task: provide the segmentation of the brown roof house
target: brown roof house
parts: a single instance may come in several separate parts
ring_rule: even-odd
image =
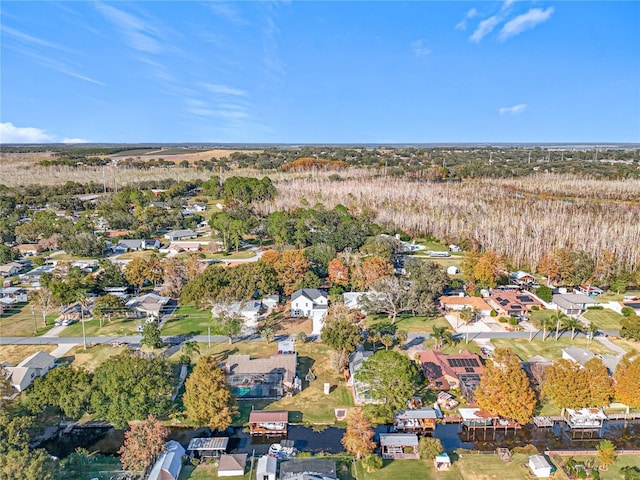
[[[225,369],[228,375],[227,382],[231,388],[231,392],[237,397],[242,399],[259,398],[279,399],[286,394],[292,394],[301,390],[302,384],[296,374],[297,366],[297,353],[286,355],[275,355],[265,358],[251,359],[249,355],[230,355],[225,362]]]
[[[227,454],[221,455],[218,465],[217,472],[217,476],[220,477],[243,476],[245,472],[245,468],[247,460],[247,453],[243,454]]]
[[[432,350],[423,352],[419,352],[419,359],[424,376],[429,382],[429,388],[435,390],[447,390],[459,388],[462,394],[468,401],[472,399],[476,388],[480,381],[480,377],[484,370],[483,365],[479,356],[469,351],[464,350],[457,354],[453,355],[449,355]]]
[[[492,295],[486,298],[487,303],[496,310],[498,314],[506,316],[512,316],[523,315],[530,311],[531,307],[534,306],[541,307],[542,303],[530,293],[514,291],[494,291]]]

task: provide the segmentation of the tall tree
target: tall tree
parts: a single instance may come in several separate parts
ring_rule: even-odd
[[[372,440],[374,433],[369,422],[364,415],[361,408],[354,408],[349,413],[346,430],[341,442],[347,451],[355,456],[358,461],[363,458],[368,454],[372,453],[376,447],[376,443]]]
[[[596,444],[597,456],[600,463],[606,468],[613,463],[614,463],[617,457],[616,447],[609,439],[605,439]]]
[[[126,303],[124,299],[115,295],[108,294],[103,296],[96,298],[94,302],[94,314],[99,317],[102,325],[102,319],[105,318],[110,322],[113,316],[122,316],[126,313],[127,309],[125,305]]]
[[[605,406],[609,404],[614,395],[613,385],[606,366],[600,358],[595,357],[585,363],[583,371],[589,380],[590,394],[590,406]]]
[[[141,344],[153,349],[161,347],[163,344],[161,337],[160,330],[156,321],[152,321],[150,322],[145,322],[143,327],[142,332]]]
[[[186,380],[183,400],[188,418],[200,426],[207,426],[212,429],[223,430],[229,426],[236,411],[234,401],[226,381],[226,374],[218,365],[217,360],[211,356],[204,356],[199,359],[193,371]]]
[[[297,249],[288,249],[283,251],[274,266],[277,274],[278,282],[282,287],[285,294],[290,295],[302,285],[305,279],[305,275],[310,268],[310,263],[303,250]]]
[[[188,281],[188,272],[186,262],[180,258],[174,257],[175,258],[166,259],[162,264],[163,276],[162,293],[176,298],[180,296],[181,291]]]
[[[33,450],[28,447],[31,440],[29,429],[34,426],[34,418],[9,413],[6,408],[1,408],[0,413],[0,458],[0,478],[15,480],[50,480],[54,479],[55,465],[53,459],[44,449],[37,449]]]
[[[410,281],[410,285],[408,291],[410,308],[417,313],[422,314],[426,314],[435,309],[435,299],[441,295],[449,280],[447,273],[438,264],[428,261],[423,261],[410,264],[407,268]]]
[[[339,258],[334,258],[329,262],[328,267],[328,276],[330,281],[336,285],[345,286],[348,284],[349,280],[348,268]]]
[[[558,311],[549,318],[555,323],[555,340],[558,341],[560,332],[561,325],[565,322],[568,317],[567,315],[562,312]]]
[[[391,320],[391,324],[395,323],[398,314],[409,309],[409,304],[410,300],[409,293],[406,287],[406,281],[393,276],[389,276],[383,278],[371,285],[369,295],[364,295],[361,299],[361,303],[365,311],[372,313],[386,313]]]
[[[219,310],[217,314],[213,316],[213,320],[212,333],[219,335],[223,335],[228,337],[229,344],[233,343],[233,338],[238,335],[239,335],[242,330],[242,326],[244,325],[244,319],[236,312],[231,311],[230,307],[227,305],[227,309]]]
[[[640,407],[640,355],[635,352],[631,352],[624,356],[618,365],[614,374],[613,379],[615,395],[616,400],[634,408]]]
[[[393,266],[384,259],[378,256],[371,256],[363,259],[361,263],[354,268],[351,274],[352,282],[356,288],[362,289],[366,289],[383,278],[392,275],[394,271]]]
[[[170,404],[170,397],[173,390],[172,380],[173,374],[171,366],[166,359],[155,357],[141,357],[132,353],[125,352],[121,355],[109,358],[96,368],[94,375],[93,388],[91,403],[96,418],[109,421],[117,428],[123,428],[130,420],[142,420],[150,414],[157,415],[165,414]]]
[[[581,322],[577,319],[573,317],[567,317],[562,319],[562,326],[563,330],[571,330],[571,340],[573,341],[575,337],[576,330],[582,330],[583,327]]]
[[[590,378],[584,371],[578,363],[564,359],[559,359],[545,370],[545,380],[542,387],[545,396],[551,400],[552,404],[558,408],[581,408],[589,406],[600,406],[603,404],[593,404],[591,400],[591,393]]]
[[[531,419],[536,403],[536,396],[522,367],[519,358],[509,349],[498,348],[487,362],[480,384],[475,393],[475,398],[478,406],[482,409],[506,418],[512,419],[522,424],[526,423]]]
[[[124,276],[127,281],[136,288],[136,293],[144,284],[147,279],[147,264],[146,260],[142,257],[134,257],[125,267],[124,272]]]
[[[153,463],[157,456],[163,449],[170,431],[155,416],[149,415],[145,420],[137,422],[130,423],[130,428],[125,434],[124,443],[118,452],[121,456],[120,459],[123,469],[135,471],[144,471]]]
[[[498,278],[503,274],[505,268],[504,265],[504,259],[495,250],[490,250],[482,254],[473,268],[473,276],[480,282],[490,287],[496,287]]]
[[[416,367],[407,356],[392,350],[380,350],[365,360],[355,375],[355,379],[368,387],[369,395],[374,399],[383,401],[385,406],[393,412],[404,407],[407,401],[415,392],[420,380]]]
[[[40,413],[44,406],[53,406],[59,408],[66,417],[76,419],[89,410],[92,391],[92,374],[81,368],[73,368],[69,365],[64,365],[50,371],[46,376],[36,378],[31,389],[27,391],[26,404],[33,413]]]
[[[43,324],[46,328],[47,324],[46,318],[49,312],[53,310],[58,305],[55,299],[51,290],[46,287],[42,287],[37,293],[35,297],[35,305],[40,309],[42,314]]]
[[[337,303],[329,308],[321,335],[322,342],[326,344],[337,352],[339,356],[338,363],[339,370],[342,371],[347,366],[349,354],[353,352],[358,344],[363,341],[362,331],[356,321],[355,315],[346,306]]]

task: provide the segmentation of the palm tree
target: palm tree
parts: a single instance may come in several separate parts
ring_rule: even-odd
[[[434,325],[432,328],[432,335],[433,337],[436,341],[435,348],[442,348],[443,344],[443,340],[444,336],[447,331],[446,327],[439,327]]]
[[[590,344],[598,330],[598,328],[596,324],[590,323],[586,331],[587,335],[588,345],[590,345]]]
[[[272,328],[268,327],[263,327],[259,333],[266,341],[269,345],[274,338],[275,334]]]
[[[465,322],[465,324],[472,320],[474,317],[474,310],[470,308],[466,307],[459,312],[459,319]],[[458,328],[458,325],[456,325],[456,328]]]
[[[453,336],[452,332],[451,332],[447,330],[443,334],[442,339],[442,343],[445,344],[450,345],[454,345],[457,343],[457,339]]]
[[[540,323],[543,329],[543,341],[545,341],[547,337],[547,329],[551,329],[555,325],[555,321],[551,318],[549,317],[545,317],[540,320]]]
[[[185,342],[182,347],[183,353],[186,357],[190,360],[193,354],[195,353],[200,354],[200,350],[199,346],[197,342],[193,340],[190,340]]]
[[[554,322],[556,326],[555,339],[557,341],[558,341],[560,329],[560,325],[564,322],[564,319],[568,318],[567,315],[562,312],[558,311],[558,312],[551,316],[550,320]]]
[[[573,341],[575,337],[575,330],[582,330],[582,323],[577,319],[573,317],[565,317],[562,322],[563,330],[571,330],[572,334],[571,335],[571,340]]]

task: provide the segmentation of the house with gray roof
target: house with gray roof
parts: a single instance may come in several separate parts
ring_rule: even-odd
[[[333,480],[337,479],[336,462],[328,459],[314,458],[298,458],[281,462],[280,469],[280,478],[284,480]]]
[[[601,305],[601,303],[586,295],[577,293],[567,293],[563,294],[553,294],[553,303],[557,305],[558,309],[567,315],[579,315],[589,307]]]
[[[11,376],[10,380],[13,387],[19,392],[24,391],[36,378],[45,376],[49,370],[55,367],[56,357],[45,352],[39,351],[23,360],[16,367],[6,366],[5,368]]]
[[[575,362],[584,367],[586,363],[594,358],[599,358],[607,368],[610,375],[614,373],[620,358],[611,354],[597,355],[587,349],[574,346],[570,346],[562,349],[562,358],[568,360]]]
[[[132,298],[125,304],[133,313],[135,317],[153,316],[157,318],[166,311],[168,305],[171,300],[171,297],[166,297],[153,293],[149,293],[144,295]]]
[[[179,230],[173,230],[168,232],[163,236],[167,239],[171,241],[177,241],[195,238],[197,237],[197,233],[190,229],[181,229]]]
[[[313,329],[312,334],[316,335],[321,333],[323,325],[323,320],[327,313],[328,305],[328,297],[326,292],[322,290],[308,288],[304,288],[294,292],[291,297],[291,317],[307,317],[312,319],[313,323]]]
[[[161,245],[159,240],[155,239],[123,239],[118,241],[115,245],[112,245],[111,249],[113,253],[125,253],[129,251],[137,251],[153,249],[159,249]]]
[[[232,393],[239,398],[280,398],[286,393],[293,393],[301,389],[301,382],[297,376],[297,353],[285,355],[277,354],[268,357],[251,359],[250,355],[230,355],[225,362],[225,369],[227,373],[227,382],[231,388]]]

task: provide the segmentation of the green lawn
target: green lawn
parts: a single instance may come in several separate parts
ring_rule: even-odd
[[[582,315],[602,330],[618,330],[621,328],[620,324],[620,320],[623,316],[612,310],[604,308],[606,309],[596,309],[588,310]]]
[[[116,356],[122,353],[125,349],[125,347],[110,347],[106,345],[98,345],[90,347],[84,350],[82,345],[79,345],[67,353],[64,357],[72,358],[72,365],[75,367],[82,367],[90,371],[93,371],[108,358],[112,356]]]
[[[640,291],[628,291],[622,294],[618,294],[613,292],[605,292],[603,295],[595,297],[596,300],[600,302],[607,303],[611,301],[621,301],[627,296],[636,296],[640,297]]]
[[[600,471],[600,478],[603,480],[618,480],[622,478],[622,474],[620,472],[621,468],[628,466],[636,467],[640,468],[640,456],[634,455],[620,455],[615,462],[604,471]],[[551,458],[552,462],[557,466],[563,465],[572,457],[568,456],[559,456],[553,455]],[[598,464],[597,459],[593,456],[573,456],[575,460],[580,462],[591,461],[595,459],[595,463]]]
[[[416,332],[431,332],[434,325],[440,327],[445,327],[451,330],[451,327],[448,321],[443,317],[438,317],[434,319],[431,319],[424,316],[403,316],[405,315],[397,317],[395,324],[398,330],[403,330],[409,333]],[[365,323],[367,327],[381,323],[389,323],[392,321],[385,315],[370,315],[365,318]]]
[[[207,334],[207,327],[212,326],[211,314],[209,310],[200,310],[192,305],[180,305],[171,316],[169,320],[162,326],[162,335],[178,335],[182,334],[191,335],[203,335]]]
[[[494,339],[490,342],[497,347],[506,348],[510,348],[519,356],[521,360],[525,361],[534,356],[540,355],[552,360],[558,359],[562,357],[562,349],[572,345],[578,347],[587,348],[594,353],[613,353],[602,345],[596,341],[588,342],[586,338],[582,337],[577,337],[572,341],[570,332],[564,332],[556,342],[554,338],[555,332],[552,332],[545,341],[541,341],[542,333],[541,330],[531,342],[527,339]]]
[[[115,319],[110,322],[103,320],[103,325],[101,328],[99,318],[92,318],[85,321],[85,328],[86,336],[114,336],[133,335],[137,334],[137,324],[144,320],[129,318],[123,318]],[[73,336],[82,337],[82,322],[77,322],[67,327],[63,332],[63,336]]]
[[[66,469],[59,472],[55,475],[56,480],[83,480],[96,478],[100,480],[109,480],[113,474],[112,472],[120,471],[122,467],[118,458],[116,458],[99,455],[91,458],[91,462],[82,470],[68,470]]]
[[[32,305],[27,303],[14,305],[0,316],[0,336],[27,336],[42,335],[49,331],[54,325],[55,318],[60,314],[56,311],[47,315],[47,327],[43,326],[42,315],[41,311],[37,307],[35,310],[35,323],[34,320],[34,313],[32,310]],[[38,329],[34,335],[34,328]]]
[[[531,478],[528,469],[524,466],[528,461],[529,455],[525,454],[514,454],[510,462],[506,463],[497,454],[488,454],[462,453],[458,459],[454,458],[453,462],[454,468],[458,470],[459,477],[453,477],[468,480],[526,480]],[[564,475],[560,476],[555,475],[551,478],[566,478]]]
[[[218,478],[217,473],[217,466],[212,464],[210,465],[202,464],[195,467],[188,465],[183,467],[178,480],[209,480],[214,478]],[[249,473],[247,473],[241,477],[229,477],[236,479],[252,480]],[[255,465],[253,477],[255,478]]]

